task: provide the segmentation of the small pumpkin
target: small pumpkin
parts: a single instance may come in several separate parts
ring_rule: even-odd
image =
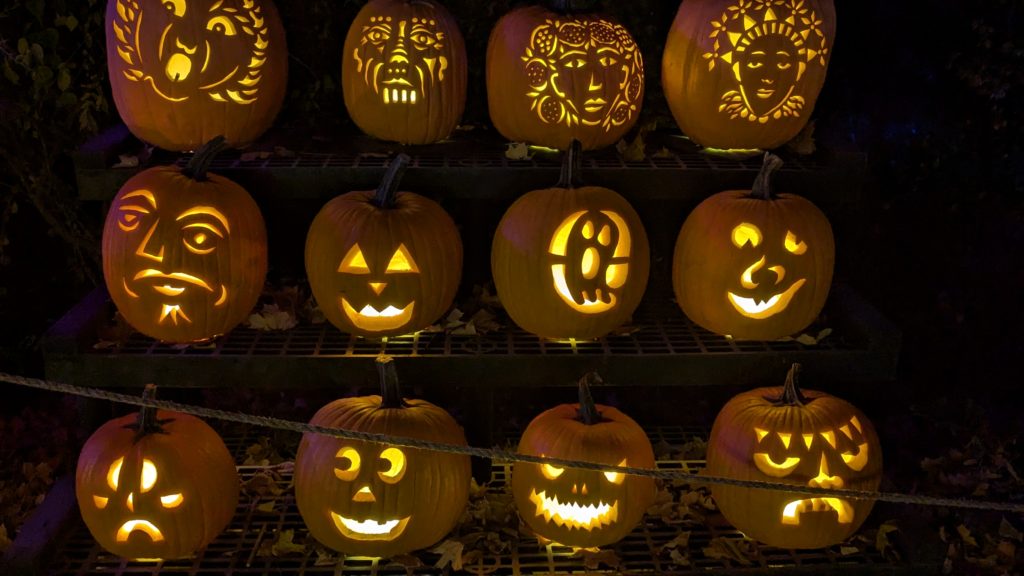
[[[799,389],[800,364],[794,364],[788,373],[784,387],[760,388],[739,394],[728,402],[715,419],[708,445],[706,473],[714,476],[825,488],[876,491],[881,483],[882,455],[879,440],[872,424],[860,410],[845,401],[822,392]],[[773,546],[799,549],[820,548],[840,543],[855,533],[865,520],[874,504],[873,500],[850,500],[833,497],[810,497],[778,490],[764,490],[717,484],[712,486],[712,495],[725,518],[748,536]]]
[[[662,59],[662,83],[671,111],[682,131],[703,146],[716,149],[774,149],[791,140],[807,123],[825,79],[835,37],[836,18],[833,0],[796,0],[781,2],[766,2],[742,0],[687,0],[681,4],[670,29]]]
[[[115,304],[128,323],[141,332],[162,341],[184,343],[205,340],[227,332],[248,317],[262,290],[267,269],[267,242],[264,222],[258,206],[246,190],[229,179],[206,172],[214,157],[225,145],[222,137],[209,142],[183,169],[175,167],[157,167],[146,170],[129,179],[117,194],[108,213],[104,227],[102,257],[106,286]]]
[[[580,143],[575,141],[563,160],[562,180],[556,187],[529,192],[515,201],[500,221],[492,245],[491,265],[496,289],[508,314],[520,327],[543,337],[589,339],[604,335],[627,321],[639,304],[647,284],[650,260],[647,236],[639,217],[627,200],[609,188],[580,185]]]
[[[443,208],[428,198],[409,192],[396,192],[411,158],[401,153],[391,163],[377,191],[350,192],[328,202],[313,221],[307,236],[305,259],[311,288],[327,319],[341,330],[367,337],[381,337],[405,334],[425,328],[449,309],[457,291],[462,269],[462,245],[455,223]]]
[[[825,304],[831,284],[835,257],[834,239],[828,219],[811,201],[792,194],[773,195],[770,178],[783,163],[777,156],[766,154],[765,162],[752,190],[721,192],[703,201],[687,218],[678,236],[673,259],[672,279],[677,302],[688,317],[708,330],[742,340],[770,340],[798,333],[815,320]]]
[[[574,139],[581,142],[585,150],[602,148],[616,143],[635,125],[642,107],[645,80],[642,54],[630,31],[604,14],[573,13],[570,0],[559,0],[557,12],[538,6],[527,6],[511,11],[500,19],[490,34],[486,67],[489,113],[495,127],[506,139],[566,150]]]
[[[224,135],[231,146],[242,146],[253,141],[269,128],[282,105],[287,84],[288,56],[284,29],[272,0],[109,0],[105,20],[108,70],[114,101],[123,121],[135,136],[159,147],[174,151],[193,151],[217,135]]]
[[[466,99],[468,67],[464,41],[456,20],[441,3],[432,0],[371,0],[359,12],[349,30],[345,41],[341,79],[345,104],[350,116],[360,129],[375,138],[409,144],[427,144],[446,139],[461,119]]]
[[[389,557],[427,547],[437,542],[454,528],[467,505],[471,474],[469,456],[372,443],[307,433],[302,438],[295,461],[295,497],[302,518],[315,538],[328,547],[351,555]],[[381,395],[340,399],[323,406],[309,422],[313,425],[404,437],[441,443],[467,445],[462,429],[448,413],[427,401],[402,398],[393,359],[382,354],[376,361],[381,383]]]
[[[612,471],[598,471],[558,467],[548,464],[516,463],[512,471],[512,492],[523,521],[538,535],[566,546],[585,548],[607,545],[619,541],[634,529],[656,497],[654,478],[627,475]],[[580,404],[563,404],[546,411],[534,418],[525,430],[519,443],[518,452],[525,455],[582,461],[606,465],[653,469],[655,465],[653,449],[645,432],[635,421],[615,408],[594,404],[589,387],[591,381],[600,381],[589,373],[579,383]]]
[[[207,545],[227,526],[235,511],[239,497],[239,479],[232,457],[218,434],[200,419],[185,414],[144,407],[137,416],[129,415],[109,421],[93,433],[83,446],[76,469],[76,497],[82,517],[91,534],[104,549],[118,556],[134,559],[172,559],[189,557]],[[148,398],[154,398],[156,388],[150,385],[145,393]]]

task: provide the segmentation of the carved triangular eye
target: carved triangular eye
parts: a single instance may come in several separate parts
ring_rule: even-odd
[[[419,270],[414,260],[404,244],[401,244],[395,252],[388,265],[386,271],[388,273],[418,273]]]
[[[338,268],[338,272],[354,274],[370,274],[369,268],[362,252],[357,242],[352,247],[342,260]]]

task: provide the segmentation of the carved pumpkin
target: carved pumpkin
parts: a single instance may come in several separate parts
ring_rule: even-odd
[[[392,446],[307,433],[303,436],[295,461],[295,497],[300,512],[312,535],[328,547],[351,555],[388,557],[427,547],[437,542],[455,527],[468,501],[471,474],[469,456]],[[467,445],[462,429],[448,413],[429,402],[402,398],[393,361],[390,357],[381,355],[376,361],[381,380],[381,395],[340,399],[327,404],[317,412],[310,424],[445,443]]]
[[[462,265],[462,246],[458,231],[450,216],[435,202],[417,194],[396,191],[410,158],[402,153],[394,160],[377,191],[353,192],[337,197],[324,206],[311,225],[306,242],[306,266],[311,288],[327,319],[341,330],[368,337],[381,337],[411,333],[426,327],[448,310],[457,291]]]
[[[608,188],[580,185],[577,179],[579,168],[579,143],[575,141],[564,159],[562,180],[556,187],[529,192],[513,203],[500,222],[494,238],[491,261],[495,285],[508,314],[523,329],[548,338],[595,338],[605,334],[627,321],[640,302],[648,280],[649,254],[647,236],[637,213],[623,197]]]
[[[762,388],[739,394],[727,403],[715,420],[708,445],[706,474],[737,479],[777,482],[810,487],[875,491],[881,485],[882,455],[878,438],[871,423],[859,409],[842,400],[819,391],[801,390],[798,385],[799,364],[794,364],[787,377],[785,387]],[[734,486],[712,485],[712,493],[719,508],[726,519],[748,536],[770,545],[785,548],[818,548],[838,544],[856,532],[873,507],[874,500],[850,500],[832,497],[812,497],[775,490],[748,489]]]
[[[688,317],[708,330],[740,339],[769,340],[795,334],[813,322],[825,304],[833,274],[835,251],[831,227],[825,215],[807,199],[789,194],[771,195],[770,176],[783,163],[778,157],[766,155],[765,163],[752,191],[726,191],[706,199],[689,215],[678,236],[673,262],[673,284],[677,301]]]
[[[235,512],[239,496],[239,479],[231,456],[218,434],[201,420],[186,414],[143,408],[138,416],[130,415],[108,421],[86,441],[79,458],[76,474],[76,497],[82,517],[94,538],[107,551],[126,558],[169,559],[188,557],[208,544],[225,528]],[[154,387],[147,387],[148,398],[154,395]]]
[[[232,146],[242,146],[258,138],[272,123],[282,104],[287,84],[288,54],[283,27],[272,0],[110,0],[107,5],[106,20],[107,63],[114,101],[123,121],[137,137],[167,150],[193,151],[217,135],[224,135]]]
[[[349,30],[344,47],[342,81],[345,104],[352,119],[366,133],[376,138],[408,144],[428,144],[447,138],[460,120],[465,106],[468,68],[464,41],[456,21],[442,5],[432,0],[371,0],[360,10]]]
[[[672,112],[682,131],[703,146],[720,149],[771,149],[782,145],[797,135],[807,122],[824,82],[835,36],[835,10],[832,0],[787,0],[779,2],[740,0],[687,0],[681,4],[668,36],[662,63],[662,85]]]
[[[494,126],[506,139],[566,150],[574,139],[581,141],[584,149],[596,149],[616,144],[637,122],[644,95],[644,68],[641,52],[629,31],[606,16],[595,14],[556,13],[539,6],[529,6],[514,10],[500,19],[490,35],[486,65],[489,112]]]
[[[648,477],[630,476],[620,473],[557,467],[549,464],[516,463],[512,472],[512,492],[523,520],[538,535],[566,546],[590,548],[614,543],[626,536],[641,520],[645,512],[654,502],[656,491],[654,479]],[[635,421],[615,408],[594,404],[589,389],[589,382],[595,375],[588,375],[579,381],[580,403],[559,405],[539,415],[528,425],[519,443],[518,452],[526,455],[583,461],[591,463],[654,469],[655,464],[653,450],[647,435]]]
[[[221,149],[224,141],[217,139],[196,154],[185,169],[170,167],[151,168],[129,179],[117,194],[108,213],[104,229],[102,254],[105,281],[112,299],[129,324],[141,332],[162,341],[185,343],[208,339],[229,331],[248,316],[261,293],[267,269],[267,245],[265,227],[259,208],[249,194],[236,183],[206,171],[215,154]]]

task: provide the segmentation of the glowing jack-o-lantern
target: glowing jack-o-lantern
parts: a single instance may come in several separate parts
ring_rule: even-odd
[[[204,422],[189,415],[143,408],[139,416],[130,415],[107,422],[90,437],[82,449],[76,472],[76,496],[83,519],[96,541],[111,553],[128,558],[159,558],[166,559],[188,557],[211,542],[226,526],[235,512],[239,496],[239,480],[232,458],[220,437]]]
[[[468,68],[464,42],[456,21],[444,6],[433,0],[372,0],[360,10],[348,32],[343,55],[342,84],[346,107],[354,122],[365,132],[377,138],[408,144],[427,144],[447,138],[461,118],[465,105]]]
[[[562,180],[557,187],[529,192],[517,200],[508,210],[499,224],[492,247],[492,270],[496,287],[506,310],[514,321],[526,330],[548,338],[594,338],[605,334],[627,321],[639,303],[646,287],[649,268],[649,251],[646,234],[637,214],[624,198],[608,188],[578,185],[579,145],[577,141],[566,155]]]
[[[455,224],[442,207],[428,198],[408,192],[396,192],[410,158],[403,154],[394,159],[378,190],[345,194],[328,202],[314,220],[308,232],[305,255],[310,285],[327,319],[341,330],[367,337],[383,337],[410,333],[428,326],[449,308],[457,290],[462,268],[462,244]]]
[[[656,496],[654,480],[611,471],[598,471],[558,467],[549,464],[517,463],[512,471],[512,492],[523,520],[537,535],[567,546],[587,548],[614,543],[629,533],[639,522]],[[589,391],[589,375],[580,381],[580,403],[560,405],[537,416],[524,431],[518,450],[521,454],[589,462],[606,465],[654,468],[653,449],[645,433],[636,422],[615,408],[594,404]]]
[[[737,339],[775,339],[797,333],[814,321],[824,305],[830,288],[834,265],[834,242],[830,224],[824,214],[808,200],[791,194],[771,195],[770,176],[783,162],[775,156],[766,155],[765,163],[752,191],[728,191],[717,194],[704,201],[689,215],[678,236],[673,263],[673,284],[678,303],[690,319],[713,332],[730,335]]]
[[[247,144],[261,135],[272,123],[283,102],[287,80],[287,50],[284,31],[272,0],[109,0],[106,15],[107,59],[113,97],[120,115],[130,130],[141,139],[168,150],[185,151],[194,150],[217,135],[224,135],[229,143],[236,146]]]
[[[487,85],[490,115],[496,129],[508,139],[566,150],[573,139],[581,140],[584,149],[595,149],[614,144],[633,127],[638,118],[644,95],[644,67],[641,51],[627,29],[603,16],[592,14],[560,14],[532,5],[512,11],[500,20],[491,33],[487,56]]]
[[[881,482],[882,456],[879,441],[871,423],[860,410],[845,401],[821,392],[800,389],[798,385],[799,365],[793,365],[784,387],[762,388],[739,394],[727,403],[715,420],[709,441],[706,472],[711,475],[736,479],[777,482],[810,487],[874,491]],[[787,548],[819,548],[839,543],[856,532],[873,507],[874,500],[806,496],[777,490],[763,490],[713,484],[712,493],[721,512],[734,526],[749,536],[770,545]]]
[[[183,343],[204,340],[227,332],[248,316],[261,293],[267,269],[266,231],[259,207],[244,189],[228,179],[206,172],[209,163],[222,146],[222,140],[215,140],[194,156],[187,168],[159,167],[146,170],[128,180],[116,196],[107,216],[103,236],[103,268],[108,291],[121,313],[134,328],[158,340]]]
[[[471,473],[469,456],[377,444],[308,433],[303,436],[295,461],[295,495],[299,510],[312,535],[323,544],[343,553],[364,556],[389,557],[430,546],[446,535],[457,523],[467,503]],[[340,399],[325,405],[311,420],[310,424],[452,444],[467,445],[462,429],[446,411],[424,400],[402,399],[393,360],[382,355],[376,360],[381,379],[381,395]]]

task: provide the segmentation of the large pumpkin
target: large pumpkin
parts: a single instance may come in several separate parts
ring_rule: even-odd
[[[88,439],[82,449],[76,470],[76,497],[82,517],[92,535],[103,548],[116,555],[128,558],[169,559],[188,557],[207,545],[224,529],[234,514],[239,498],[239,479],[231,456],[218,434],[201,420],[187,414],[144,408],[138,416],[130,415],[107,422]],[[151,398],[154,390],[151,386],[147,392]]]
[[[272,0],[110,0],[107,5],[106,26],[107,63],[114,101],[123,121],[138,138],[165,149],[190,152],[218,135],[224,135],[232,146],[241,146],[259,137],[272,123],[282,104],[287,84],[288,54],[283,27]]]
[[[752,190],[721,192],[703,201],[687,218],[678,236],[673,261],[673,284],[678,304],[690,319],[711,331],[741,339],[769,340],[795,334],[814,321],[824,305],[830,288],[834,266],[835,248],[830,224],[824,214],[808,200],[792,194],[772,195],[770,176],[783,162],[777,157],[766,154],[765,164]]]
[[[350,555],[388,557],[427,547],[437,542],[455,527],[468,501],[471,473],[469,456],[393,446],[307,433],[302,438],[295,461],[295,497],[300,512],[312,535],[326,546]],[[462,429],[446,411],[424,400],[402,399],[393,360],[383,355],[376,360],[381,377],[381,395],[334,400],[319,410],[309,423],[316,425],[451,444],[467,445]]]
[[[529,192],[515,201],[500,221],[492,245],[491,266],[497,291],[508,314],[520,327],[543,337],[589,339],[604,335],[627,321],[639,304],[646,287],[650,262],[647,236],[639,217],[627,200],[608,188],[580,185],[577,177],[579,170],[579,142],[574,142],[564,159],[562,180],[556,187]]]
[[[564,468],[548,464],[516,463],[512,472],[512,492],[523,521],[538,535],[563,545],[581,548],[597,547],[617,542],[630,533],[653,503],[656,493],[655,482],[651,477],[630,476],[617,472]],[[528,425],[519,443],[518,452],[525,455],[582,461],[606,465],[653,469],[655,464],[653,449],[645,432],[635,421],[615,408],[594,404],[589,391],[589,375],[580,381],[580,403],[559,405],[539,415]]]
[[[327,319],[342,331],[369,337],[381,337],[411,333],[426,327],[448,310],[458,288],[462,264],[462,245],[456,225],[442,207],[428,198],[409,192],[396,192],[410,157],[402,153],[394,160],[377,191],[351,192],[331,200],[315,218],[308,233],[305,254],[307,272],[311,288]]]
[[[345,104],[352,119],[364,132],[376,138],[408,144],[428,144],[447,138],[460,120],[465,106],[467,83],[467,59],[464,42],[457,22],[444,6],[433,0],[371,0],[359,12],[349,30],[345,42],[341,77]]]
[[[615,144],[631,129],[638,119],[644,95],[644,67],[641,52],[629,31],[606,16],[598,14],[576,14],[568,11],[554,12],[539,6],[529,6],[514,10],[500,19],[490,35],[486,66],[489,112],[495,127],[506,139],[566,150],[574,139],[581,141],[584,149],[596,149]]]
[[[835,10],[832,0],[684,0],[670,29],[662,61],[662,85],[673,115],[683,132],[705,147],[724,149],[772,149],[784,144],[798,134],[807,122],[824,82],[835,36]]]
[[[798,385],[799,365],[792,365],[784,387],[761,388],[742,393],[730,400],[716,417],[709,440],[706,473],[713,476],[826,488],[874,491],[880,486],[882,467],[881,447],[873,426],[861,411],[847,402],[822,392],[800,389]],[[770,545],[785,548],[818,548],[840,543],[858,530],[873,506],[873,500],[805,496],[778,490],[765,490],[714,484],[712,493],[719,508],[727,520],[748,536]]]

